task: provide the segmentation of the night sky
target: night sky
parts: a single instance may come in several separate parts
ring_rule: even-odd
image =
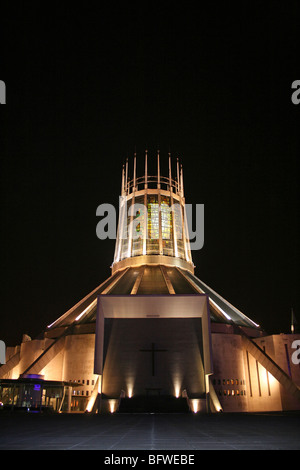
[[[96,209],[102,202],[118,205],[122,166],[127,156],[131,161],[136,147],[138,171],[142,175],[146,147],[153,166],[159,148],[162,162],[162,173],[167,174],[169,147],[175,160],[178,155],[183,163],[186,203],[205,204],[205,240],[203,249],[192,253],[197,276],[270,333],[289,332],[291,307],[300,323],[299,296],[299,151],[300,107],[291,103],[292,82],[300,78],[299,46],[300,16],[299,2],[206,2],[178,2],[158,4],[151,2],[87,2],[79,4],[52,3],[41,11],[38,2],[14,2],[9,12],[1,17],[0,79],[6,82],[7,104],[1,107],[0,175],[1,181],[1,283],[0,338],[10,345],[20,344],[23,332],[35,338],[51,323],[108,277],[114,253],[114,240],[99,240],[96,236]]]

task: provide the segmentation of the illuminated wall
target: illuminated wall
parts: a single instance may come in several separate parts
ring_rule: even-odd
[[[120,214],[119,230],[120,236],[118,240],[116,252],[115,261],[120,261],[127,258],[137,256],[159,254],[184,259],[190,262],[190,256],[189,241],[184,229],[184,205],[178,201],[172,201],[171,196],[159,194],[148,194],[128,199],[124,209],[124,214]]]

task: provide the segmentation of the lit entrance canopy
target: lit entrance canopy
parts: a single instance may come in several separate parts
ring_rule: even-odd
[[[205,376],[213,374],[209,306],[208,296],[206,294],[174,295],[168,295],[99,295],[97,309],[94,370],[94,374],[102,375],[103,371],[104,320],[106,318],[131,319],[148,318],[202,318],[202,332]]]

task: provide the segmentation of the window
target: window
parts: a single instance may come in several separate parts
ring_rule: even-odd
[[[159,210],[158,199],[155,195],[154,197],[150,196],[148,200],[148,205],[147,209],[148,211],[148,238],[155,240],[159,239]]]
[[[162,234],[162,238],[165,240],[171,240],[172,234],[172,214],[171,210],[169,206],[169,198],[162,196],[161,197],[161,214]]]

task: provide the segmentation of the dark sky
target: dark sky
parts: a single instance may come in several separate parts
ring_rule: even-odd
[[[299,176],[298,172],[300,108],[291,102],[292,82],[300,78],[299,53],[299,1],[287,2],[180,2],[167,3],[139,2],[108,3],[98,2],[48,4],[42,11],[38,2],[15,2],[1,18],[0,79],[5,81],[7,89],[7,105],[1,107],[1,287],[0,336],[9,346],[19,343],[24,332],[35,338],[43,329],[109,276],[114,252],[114,240],[100,241],[96,236],[96,208],[102,203],[118,204],[122,164],[127,156],[131,158],[136,147],[138,158],[138,170],[142,171],[145,147],[154,159],[159,146],[163,167],[167,168],[167,151],[183,162],[186,203],[205,203],[205,243],[203,249],[193,253],[197,276],[270,333],[289,332],[291,306],[300,322],[299,299]]]

